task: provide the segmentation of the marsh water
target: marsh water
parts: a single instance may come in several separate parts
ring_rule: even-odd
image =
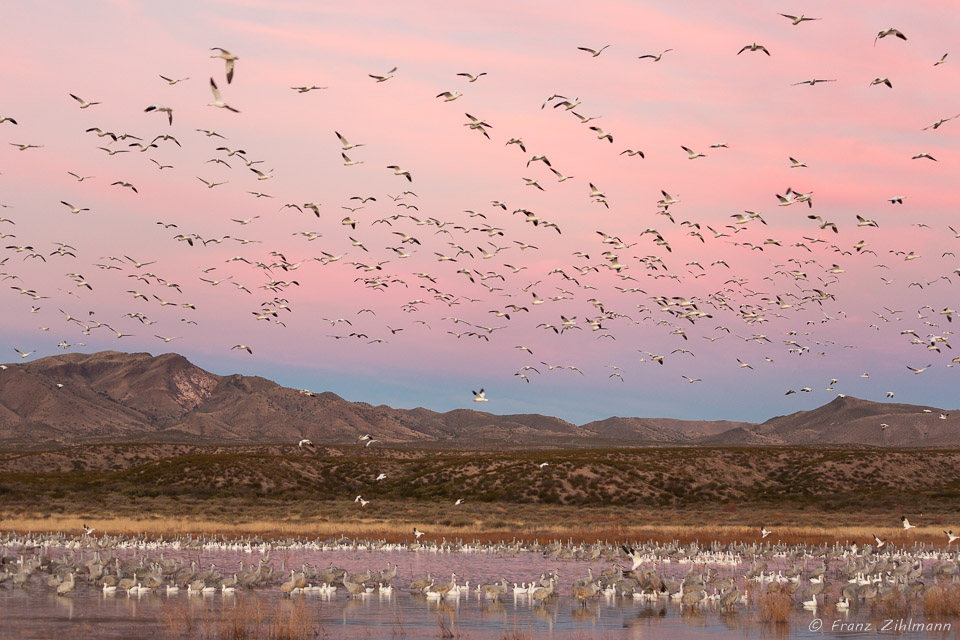
[[[613,566],[605,561],[556,560],[530,551],[506,557],[487,553],[461,553],[349,550],[271,551],[270,562],[288,573],[306,563],[321,567],[333,564],[352,572],[397,566],[392,593],[349,597],[342,586],[332,596],[309,592],[284,597],[278,587],[205,595],[167,594],[163,589],[137,596],[121,591],[107,595],[94,585],[79,583],[68,596],[60,596],[46,583],[47,575],[34,575],[23,589],[0,584],[0,638],[115,638],[119,639],[277,637],[277,625],[285,624],[288,637],[311,637],[375,639],[458,637],[477,639],[566,638],[752,638],[873,637],[887,635],[908,638],[957,636],[957,624],[923,619],[920,606],[912,608],[913,616],[886,616],[874,606],[862,604],[844,613],[831,608],[815,612],[802,609],[797,595],[787,624],[761,623],[755,597],[726,611],[707,601],[692,609],[664,598],[651,602],[618,596],[600,596],[581,603],[570,594],[572,581]],[[208,567],[213,563],[225,578],[243,566],[256,565],[262,556],[259,552],[211,550],[165,551],[163,556]],[[471,589],[458,598],[428,599],[407,589],[411,582],[431,574],[438,583],[447,582],[455,571],[459,585],[469,582]],[[555,570],[559,573],[558,597],[535,605],[527,595],[514,595],[512,585],[539,581],[541,574]],[[477,584],[497,582],[505,577],[511,589],[497,601],[478,597]],[[703,565],[661,562],[655,567],[660,575],[681,578],[692,568],[702,570]],[[742,576],[751,566],[747,561],[738,566],[715,566],[721,576],[736,576],[741,589],[750,588]],[[65,554],[77,562],[92,558],[94,551],[50,548],[49,556]],[[160,551],[112,550],[120,558],[159,556]],[[917,623],[940,623],[942,631],[916,630]],[[246,630],[246,636],[232,632],[240,626]]]

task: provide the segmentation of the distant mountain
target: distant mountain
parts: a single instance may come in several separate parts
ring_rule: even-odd
[[[100,442],[291,443],[305,437],[317,443],[351,444],[364,432],[385,443],[464,447],[567,447],[633,445],[698,445],[858,444],[880,446],[960,446],[960,415],[941,420],[939,409],[870,402],[850,397],[838,398],[821,408],[774,418],[762,424],[721,421],[686,421],[663,418],[610,418],[578,426],[555,417],[534,414],[500,415],[463,409],[442,413],[422,408],[407,410],[347,401],[335,394],[298,391],[256,376],[216,375],[199,368],[180,355],[105,351],[92,354],[64,354],[11,365],[0,373],[0,445],[7,448]],[[880,422],[890,425],[881,431]]]
[[[466,409],[440,413],[421,408],[406,410],[347,401],[331,392],[313,394],[283,387],[263,378],[238,375],[220,376],[205,371],[178,354],[159,355],[107,351],[91,354],[65,354],[12,365],[0,373],[0,442],[6,446],[115,441],[196,442],[295,442],[304,437],[319,443],[356,443],[359,435],[366,433],[385,443],[437,443],[474,447],[488,440],[491,446],[524,444],[577,446],[601,434],[556,418],[534,414],[496,415]]]
[[[735,445],[769,445],[790,444],[794,445],[847,444],[906,447],[960,447],[960,416],[934,407],[894,403],[879,403],[848,396],[839,396],[830,402],[816,409],[773,418],[759,425],[743,427],[698,440],[698,444]]]
[[[757,426],[752,423],[746,423],[726,421],[689,421],[666,418],[646,418],[613,417],[585,424],[584,428],[605,439],[621,441],[637,441],[653,443],[693,443],[700,437],[716,435],[740,427]]]

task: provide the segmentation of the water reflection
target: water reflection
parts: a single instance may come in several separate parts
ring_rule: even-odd
[[[539,582],[541,574],[557,570],[557,560],[531,553],[518,557],[472,554],[429,554],[348,550],[331,552],[290,551],[276,554],[270,561],[283,577],[306,562],[321,568],[331,562],[353,574],[395,565],[398,571],[393,590],[350,597],[342,586],[331,595],[312,585],[293,597],[282,597],[279,587],[188,595],[185,589],[169,594],[162,587],[140,595],[120,590],[109,594],[81,580],[68,597],[57,596],[44,575],[36,575],[22,588],[12,588],[9,581],[0,585],[1,637],[25,638],[86,637],[128,639],[133,637],[210,639],[232,637],[266,638],[282,627],[289,638],[321,637],[371,640],[403,638],[468,637],[474,640],[499,640],[503,637],[564,639],[599,638],[606,640],[652,638],[734,638],[841,637],[830,629],[833,619],[856,622],[896,616],[892,606],[910,606],[910,595],[897,602],[852,605],[850,611],[836,611],[832,605],[819,611],[825,622],[823,635],[809,632],[809,624],[817,614],[799,609],[799,595],[789,599],[784,623],[761,622],[759,595],[766,587],[743,584],[742,568],[719,567],[720,575],[734,577],[748,595],[747,602],[722,609],[715,601],[690,606],[668,599],[647,600],[610,594],[581,601],[571,596],[572,578],[606,568],[597,561],[563,561],[562,573],[569,578],[557,596],[538,603],[524,590],[513,591],[512,584]],[[225,576],[261,560],[257,555],[225,551],[194,551],[176,558],[205,568],[215,564]],[[459,597],[429,597],[409,591],[409,584],[425,575],[446,576],[453,572],[463,578]],[[512,587],[499,599],[490,599],[472,585],[496,583],[505,578]],[[656,568],[663,577],[682,578],[692,566],[664,563]],[[122,562],[143,558],[143,552],[116,552]],[[91,558],[91,553],[75,552],[69,557],[79,564]],[[901,638],[931,637],[929,633],[901,632]],[[915,603],[907,610],[919,619],[921,608]],[[829,601],[834,602],[842,584],[833,586]]]

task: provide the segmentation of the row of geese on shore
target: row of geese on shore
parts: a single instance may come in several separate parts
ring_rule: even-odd
[[[560,560],[601,561],[616,563],[595,576],[592,569],[571,584],[569,594],[582,603],[600,595],[653,601],[667,599],[689,606],[710,602],[726,608],[742,603],[751,582],[768,593],[776,591],[793,597],[799,591],[803,607],[814,610],[836,592],[837,609],[897,593],[920,597],[929,587],[945,583],[959,584],[960,551],[946,551],[917,545],[905,548],[848,545],[714,544],[707,546],[649,542],[632,546],[601,542],[591,545],[557,541],[546,545],[515,542],[488,544],[453,542],[451,548],[502,554],[529,552]],[[341,587],[348,597],[392,593],[397,566],[351,573],[332,564],[324,569],[305,563],[298,568],[273,567],[269,551],[255,563],[224,576],[213,563],[204,571],[196,562],[138,553],[142,548],[109,540],[115,550],[135,548],[133,557],[121,558],[107,544],[93,550],[89,545],[77,555],[73,537],[60,534],[9,534],[0,537],[0,583],[26,589],[41,581],[64,597],[80,583],[102,590],[106,594],[120,591],[135,596],[149,593],[232,594],[240,590],[278,587],[283,596],[315,593],[332,597]],[[474,587],[477,597],[496,600],[508,594],[538,604],[561,594],[559,569],[531,580],[510,584],[506,577]],[[409,592],[430,599],[454,599],[472,592],[469,582],[460,585],[454,572],[449,582],[430,576],[408,583]],[[323,550],[397,550],[391,545],[339,538],[312,542]],[[223,549],[213,545],[215,539],[189,538],[203,542],[198,547],[151,540],[160,549]],[[310,549],[305,540],[270,541],[271,549]],[[666,565],[684,563],[692,565],[683,577],[669,577]],[[266,544],[263,540],[249,538],[243,545]],[[115,537],[127,542],[139,538]]]
[[[268,554],[272,551],[364,551],[434,553],[465,553],[511,555],[527,552],[541,553],[554,559],[585,561],[604,560],[617,563],[622,560],[628,547],[619,542],[597,540],[594,544],[555,540],[545,543],[514,539],[488,542],[441,539],[421,542],[419,538],[423,533],[414,528],[417,538],[414,542],[389,542],[385,539],[338,536],[328,538],[241,536],[231,538],[221,535],[182,535],[173,537],[123,534],[94,536],[95,529],[85,526],[82,534],[59,532],[18,534],[14,532],[0,533],[0,547],[50,547],[77,550],[124,550],[217,551]],[[830,549],[830,559],[853,554],[898,551],[897,545],[874,536],[875,544],[859,545],[856,541],[831,545],[787,545],[781,542],[747,541],[724,544],[717,541],[702,544],[698,541],[683,545],[676,541],[662,543],[651,539],[644,543],[632,542],[634,550],[643,554],[646,562],[691,563],[736,566],[759,555],[767,559],[784,556],[791,550],[802,548],[813,550]],[[960,538],[949,531],[949,544],[942,548],[922,541],[899,549],[929,560],[951,550],[950,544]],[[960,551],[960,547],[955,547],[954,556]]]

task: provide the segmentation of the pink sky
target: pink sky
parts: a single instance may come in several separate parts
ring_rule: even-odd
[[[68,350],[178,351],[212,372],[260,374],[292,387],[334,391],[352,400],[440,410],[473,406],[471,389],[486,388],[492,413],[541,412],[579,422],[616,415],[760,420],[825,403],[837,393],[953,408],[957,383],[952,349],[927,350],[929,335],[949,337],[953,325],[939,310],[956,307],[957,251],[956,185],[960,120],[921,130],[960,111],[960,51],[934,66],[955,40],[960,14],[950,3],[803,3],[803,14],[823,19],[794,26],[777,13],[798,14],[801,7],[786,2],[667,3],[490,3],[478,11],[447,3],[369,3],[356,7],[245,0],[154,4],[121,1],[79,6],[16,5],[5,10],[10,29],[0,46],[0,115],[19,121],[0,124],[0,215],[2,266],[0,360],[20,361],[13,348],[43,356]],[[129,148],[84,131],[92,126],[151,139],[167,132],[182,144],[109,156],[96,147]],[[660,310],[653,297],[686,297],[712,316],[691,322]],[[608,269],[599,229],[631,246],[615,250],[628,281]],[[563,108],[540,107],[552,93],[581,100],[574,112],[600,118],[584,125]],[[242,149],[275,177],[263,181],[217,146]],[[274,296],[287,300],[292,312],[277,311],[285,327],[253,317]],[[190,247],[173,239],[178,233],[254,240]],[[273,250],[300,268],[267,272],[230,257],[274,263]],[[239,57],[232,85],[210,47],[224,47]],[[494,292],[456,272],[462,269],[500,273]],[[813,193],[813,205],[776,206],[787,188]],[[237,114],[207,106],[211,76]],[[345,152],[360,165],[344,167],[334,130],[364,146]],[[104,323],[129,337],[68,322],[60,312]],[[447,223],[442,229],[401,217],[390,226],[373,222],[398,213]],[[584,327],[558,335],[536,325],[561,323],[561,314]],[[490,140],[465,126],[467,112],[490,123]],[[558,225],[563,233],[524,222],[520,207]],[[732,214],[759,211],[767,224],[734,225]],[[662,189],[679,198],[667,217],[656,212]],[[571,180],[561,182],[540,162],[525,163],[539,153]],[[161,113],[143,113],[150,103],[174,108],[173,127]],[[390,286],[377,291],[354,279],[380,275]],[[511,304],[530,308],[506,319],[489,312]],[[281,205],[321,202],[319,217]],[[279,294],[260,288],[272,280],[298,280]],[[76,247],[76,258],[51,255],[57,241]],[[590,182],[606,193],[609,209],[589,199]],[[456,255],[452,242],[475,254],[439,263],[435,254]],[[596,333],[585,322],[601,315],[592,298],[610,315]],[[400,259],[397,231],[418,238]],[[839,233],[819,229],[808,213],[838,224]],[[4,247],[29,245],[46,257],[40,260]],[[650,270],[640,260],[659,255],[668,270]],[[412,184],[385,167],[394,163],[412,172]],[[183,290],[134,279],[146,272]],[[369,77],[397,66],[395,77],[379,84]],[[315,84],[329,88],[299,95],[289,87]],[[376,196],[354,213],[350,196]],[[68,93],[102,103],[82,110]],[[909,38],[873,38],[893,26]],[[433,97],[446,90],[464,93],[452,103]],[[597,139],[593,124],[614,135],[614,144]],[[502,230],[502,236],[469,229],[484,223]],[[597,58],[576,49],[611,45]],[[77,287],[69,273],[81,274],[94,290]],[[772,54],[737,50],[756,41]],[[207,138],[194,129],[214,129],[229,139]],[[9,286],[35,290],[46,298],[34,300]],[[60,200],[91,209],[74,216]],[[673,48],[658,62],[637,57]],[[681,144],[708,156],[689,161]],[[352,262],[386,265],[368,274]],[[529,384],[513,374],[534,365]],[[456,73],[488,73],[473,84]],[[654,242],[653,228],[670,244],[670,252]],[[339,223],[348,214],[359,222],[355,231]],[[647,158],[619,155],[624,149],[642,149]],[[169,87],[158,75],[190,79]],[[421,285],[449,294],[449,306]],[[44,145],[21,152],[7,142]],[[857,227],[858,213],[880,227]],[[321,265],[321,251],[344,258]],[[813,288],[835,296],[820,305]],[[152,326],[123,315],[144,312]],[[837,82],[791,86],[816,77]],[[196,178],[227,183],[209,190]],[[163,306],[154,297],[198,307]],[[737,312],[753,306],[753,325]],[[524,185],[523,177],[538,180],[544,191]],[[122,256],[154,264],[138,269]],[[852,250],[861,239],[874,254]],[[454,337],[472,330],[491,338]],[[521,137],[528,151],[504,142]],[[869,84],[887,76],[894,88]],[[580,368],[549,370],[541,362]],[[906,368],[934,365],[918,376]],[[392,201],[407,188],[418,195]],[[788,156],[809,166],[791,169]],[[134,183],[138,193],[110,183]]]

